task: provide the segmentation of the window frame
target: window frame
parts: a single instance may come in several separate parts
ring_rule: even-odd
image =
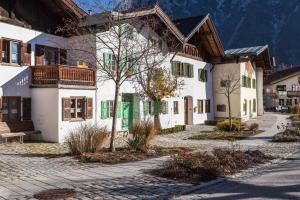
[[[86,105],[85,98],[87,97],[81,96],[73,96],[71,97],[70,98],[70,103],[71,101],[70,110],[71,115],[70,118],[72,120],[84,120],[85,118],[85,109]],[[82,117],[78,117],[78,109],[77,104],[79,99],[80,100],[82,101],[82,107],[81,109]],[[75,105],[74,109],[75,117],[72,117],[72,101],[75,100]]]
[[[218,104],[216,109],[218,113],[219,112],[226,112],[226,105],[224,104]]]
[[[1,46],[2,46],[0,58],[0,62],[1,64],[5,64],[15,66],[20,66],[21,64],[21,52],[22,54],[21,49],[22,42],[23,41],[14,39],[2,37],[0,41],[2,42]],[[4,45],[3,44],[4,41],[7,41],[9,44],[9,62],[4,62],[3,60],[2,53],[4,52],[3,49]],[[17,47],[17,63],[13,63],[12,60],[12,54],[13,56],[12,49],[12,44],[13,42],[18,44]]]
[[[211,113],[211,103],[210,99],[206,99],[205,102],[205,113]]]
[[[112,100],[108,100],[107,103],[107,111],[108,113],[107,114],[108,118],[112,118],[113,116],[114,105],[114,101]]]
[[[203,106],[204,104],[202,99],[198,99],[197,102],[197,108],[198,114],[203,114],[204,111]]]

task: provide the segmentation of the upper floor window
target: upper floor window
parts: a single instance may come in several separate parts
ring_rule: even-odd
[[[251,88],[251,78],[244,75],[242,77],[242,87]]]
[[[207,82],[207,70],[203,69],[198,69],[198,80],[202,82]]]
[[[286,91],[286,85],[277,85],[277,91]]]
[[[116,62],[115,58],[112,53],[103,53],[103,57],[104,67],[107,69],[112,70],[116,70]]]
[[[255,89],[256,87],[256,79],[252,79],[252,88]]]
[[[223,87],[227,87],[227,88],[231,86],[231,81],[229,80],[221,80],[220,82],[220,86]]]
[[[154,46],[154,48],[158,48],[158,49],[162,50],[163,46],[163,43],[161,39],[155,38],[151,36],[149,36],[148,41],[149,46],[153,48]]]
[[[194,76],[194,74],[193,65],[192,65],[188,63],[182,63],[178,61],[173,61],[171,62],[172,68],[172,73],[174,76],[183,77],[193,78]]]
[[[1,60],[3,63],[16,64],[21,64],[21,42],[19,41],[12,40],[6,39],[2,39],[2,43]]]
[[[42,45],[36,45],[36,65],[55,65],[59,64],[66,65],[67,63],[67,52],[66,50]]]

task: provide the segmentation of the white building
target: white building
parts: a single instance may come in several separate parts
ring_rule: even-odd
[[[0,50],[1,54],[0,65],[0,133],[36,130],[41,130],[40,139],[53,142],[63,142],[68,133],[83,124],[87,123],[110,127],[112,123],[112,111],[114,95],[114,84],[110,81],[96,80],[96,71],[87,67],[88,59],[82,54],[78,54],[68,49],[78,43],[84,50],[84,43],[80,40],[89,38],[89,43],[94,42],[95,38],[85,35],[69,37],[55,32],[56,27],[62,25],[62,18],[68,18],[78,20],[87,14],[76,6],[73,1],[46,1],[40,0],[33,4],[26,4],[20,1],[0,3]],[[256,88],[241,88],[239,97],[235,116],[246,119],[248,115],[242,116],[241,111],[243,99],[251,100],[256,99],[257,105],[256,111],[249,116],[255,117],[254,113],[262,114],[262,76],[260,69],[268,65],[265,56],[266,49],[256,55],[227,54],[223,49],[215,28],[209,15],[172,21],[157,5],[149,9],[125,14],[123,16],[140,18],[153,17],[158,20],[159,26],[138,33],[138,37],[145,41],[153,38],[164,46],[169,44],[161,38],[161,30],[167,30],[170,37],[178,43],[179,50],[175,52],[167,52],[168,56],[163,65],[181,80],[185,80],[183,88],[177,92],[177,96],[164,99],[160,116],[162,127],[167,128],[182,125],[202,124],[207,120],[212,120],[216,117],[226,117],[223,113],[219,113],[216,109],[216,105],[227,103],[214,93],[213,81],[219,70],[228,67],[233,68],[241,75],[245,74],[250,76],[247,66],[254,70],[252,79],[256,79]],[[125,82],[120,89],[117,130],[128,130],[133,121],[153,118],[154,103],[140,97],[137,93],[136,87],[130,82]],[[107,14],[101,14],[84,18],[93,27],[101,26],[102,20]],[[95,55],[100,57],[110,53],[108,49],[95,50]],[[31,13],[32,8],[43,11],[37,14]],[[232,60],[243,59],[236,64]],[[43,20],[48,23],[37,23]],[[106,33],[102,31],[99,35]]]

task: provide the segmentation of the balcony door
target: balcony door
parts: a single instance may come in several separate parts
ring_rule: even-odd
[[[20,119],[21,114],[20,112],[21,102],[21,98],[19,97],[2,97],[2,121],[6,122],[15,121],[19,121]]]

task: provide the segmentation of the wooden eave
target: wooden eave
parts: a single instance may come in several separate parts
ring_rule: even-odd
[[[259,67],[266,69],[270,69],[271,67],[270,58],[269,49],[267,48],[265,48],[259,55],[254,58],[255,64],[256,62],[256,66]]]
[[[185,42],[188,43],[192,43],[197,46],[203,46],[208,53],[210,58],[209,57],[209,62],[210,62],[214,64],[220,62],[225,55],[224,50],[222,46],[221,41],[214,25],[209,14],[193,29],[193,31],[186,37]]]

